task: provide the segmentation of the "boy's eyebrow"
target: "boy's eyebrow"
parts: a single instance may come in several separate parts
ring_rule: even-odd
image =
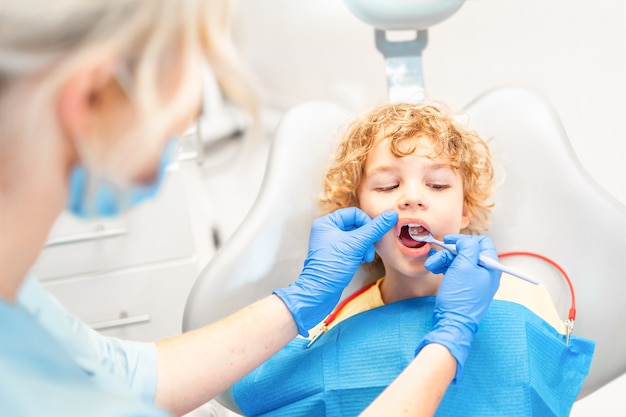
[[[448,170],[453,171],[455,170],[450,164],[442,162],[436,162],[434,163],[428,163],[424,165],[424,171]],[[371,169],[365,171],[365,175],[369,176],[381,173],[396,171],[398,168],[391,165],[378,165]]]
[[[451,164],[445,163],[434,163],[426,166],[426,170],[434,170],[445,169],[449,170],[454,171],[454,169]]]
[[[365,173],[367,175],[372,175],[380,173],[383,173],[397,170],[397,168],[389,165],[378,165],[371,169],[366,170]]]

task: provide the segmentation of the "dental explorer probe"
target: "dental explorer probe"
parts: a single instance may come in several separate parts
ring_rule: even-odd
[[[520,272],[506,266],[494,259],[481,254],[479,257],[479,265],[483,266],[483,267],[507,273],[527,281],[538,286],[539,281]],[[421,226],[416,224],[409,224],[408,227],[409,236],[415,241],[428,243],[437,245],[447,250],[454,255],[457,255],[456,245],[452,244],[447,244],[435,239],[430,232],[427,234],[419,234]]]

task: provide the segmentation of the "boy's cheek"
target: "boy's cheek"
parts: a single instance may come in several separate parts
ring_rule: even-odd
[[[361,200],[360,209],[363,211],[372,219],[381,214],[387,211],[392,211],[396,210],[395,205],[390,203],[381,201],[363,199]]]
[[[359,204],[359,208],[372,219],[385,211],[383,210],[378,210],[366,201]]]

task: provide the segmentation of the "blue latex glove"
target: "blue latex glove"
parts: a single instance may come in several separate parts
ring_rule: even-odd
[[[308,331],[324,319],[338,303],[342,292],[354,275],[361,263],[374,261],[375,252],[374,244],[397,223],[398,215],[392,211],[382,213],[373,220],[358,208],[351,207],[338,210],[315,220],[312,226],[309,242],[309,251],[299,278],[286,288],[277,289],[274,293],[281,298],[290,311],[297,325],[300,334],[307,337]]]
[[[437,343],[446,347],[457,360],[457,368],[455,380],[460,378],[465,361],[468,355],[473,337],[499,286],[501,272],[485,268],[478,265],[478,259],[481,254],[497,259],[497,252],[491,239],[487,236],[449,235],[444,238],[444,242],[456,244],[458,255],[454,256],[448,250],[433,251],[425,263],[425,267],[433,273],[443,273],[444,277],[440,286],[436,299],[434,314],[433,329],[424,338],[417,349],[416,354],[428,343]]]

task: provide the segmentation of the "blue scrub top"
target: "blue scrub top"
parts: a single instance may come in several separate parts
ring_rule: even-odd
[[[113,338],[104,337],[67,312],[38,282],[34,277],[29,277],[20,290],[17,303],[13,305],[0,300],[0,416],[43,416],[52,417],[93,416],[122,417],[155,416],[164,417],[170,415],[152,405],[156,389],[157,362],[156,347],[153,343],[126,342]]]

